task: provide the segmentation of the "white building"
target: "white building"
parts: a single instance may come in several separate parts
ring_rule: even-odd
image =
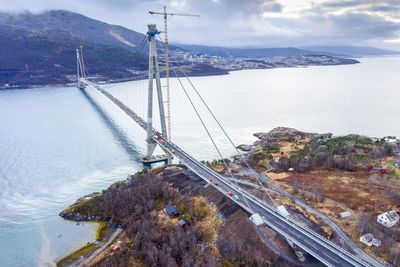
[[[381,245],[381,241],[375,238],[374,237],[371,233],[369,233],[367,234],[363,235],[360,237],[360,241],[369,246],[373,246],[371,245],[377,246],[377,247]]]
[[[261,226],[260,225],[264,224],[264,222],[260,215],[257,213],[253,214],[249,219],[257,226]]]
[[[351,215],[350,211],[343,211],[345,212],[341,212],[340,215],[343,219],[350,217]]]
[[[290,214],[289,213],[285,207],[286,206],[281,205],[276,208],[276,212],[285,217],[289,217]]]
[[[388,211],[377,216],[377,222],[387,227],[392,227],[397,224],[400,219],[400,218],[396,211]]]

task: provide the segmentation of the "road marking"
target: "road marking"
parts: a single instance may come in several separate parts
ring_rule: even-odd
[[[336,263],[339,264],[339,262],[334,259],[327,254],[324,254],[325,257],[327,257]]]

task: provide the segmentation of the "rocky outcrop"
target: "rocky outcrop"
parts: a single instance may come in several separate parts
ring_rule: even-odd
[[[288,141],[293,141],[302,139],[316,135],[315,133],[310,133],[302,132],[298,130],[293,128],[283,127],[277,127],[266,133],[255,133],[254,136],[263,141],[269,142]]]
[[[236,147],[236,148],[245,152],[248,152],[252,150],[253,146],[251,145],[242,144]]]
[[[297,141],[308,138],[313,138],[317,137],[322,138],[329,138],[333,135],[330,133],[321,134],[313,133],[303,132],[293,128],[285,127],[277,127],[266,133],[261,133],[263,132],[255,133],[254,136],[260,139],[253,143],[253,147],[257,147],[262,148],[267,150],[269,149],[273,149],[277,148],[277,142],[292,142]]]
[[[89,221],[108,221],[112,218],[109,216],[91,215],[84,215],[77,213],[63,211],[58,215],[61,217],[67,220],[78,222]]]

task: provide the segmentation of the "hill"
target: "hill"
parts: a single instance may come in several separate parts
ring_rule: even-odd
[[[65,33],[69,33],[74,38],[83,40],[89,43],[114,46],[134,51],[139,43],[143,40],[144,36],[143,34],[120,26],[112,25],[72,12],[61,10],[55,10],[38,14],[26,13],[14,14],[4,13],[0,13],[0,25],[4,26],[8,26],[15,29],[30,31],[32,33],[36,33],[57,31],[61,31]]]
[[[326,53],[324,54],[330,53],[348,56],[353,57],[371,56],[394,55],[399,55],[400,53],[399,51],[396,51],[371,47],[346,46],[312,46],[308,47],[304,47],[304,49],[307,49],[315,51],[319,51],[319,53]]]
[[[0,83],[31,85],[36,84],[52,84],[72,82],[75,78],[76,68],[75,49],[80,45],[85,46],[85,60],[87,67],[91,73],[101,75],[107,78],[126,78],[133,75],[127,70],[133,67],[144,70],[147,66],[147,57],[142,54],[136,54],[125,49],[113,46],[95,44],[72,36],[67,32],[55,30],[46,30],[35,32],[21,28],[17,29],[11,27],[0,25],[0,60]]]
[[[112,25],[71,12],[58,10],[39,14],[23,13],[18,14],[0,13],[0,33],[2,37],[0,41],[0,84],[21,85],[54,84],[62,84],[74,81],[76,70],[75,48],[82,45],[84,49],[85,64],[91,75],[95,75],[105,79],[130,79],[145,72],[148,66],[147,51],[147,44],[144,34],[119,26]],[[206,64],[198,64],[187,70],[190,75],[226,74],[228,72]],[[171,55],[183,53],[182,49],[171,45]]]
[[[321,52],[317,52],[313,51],[290,47],[280,48],[232,48],[216,46],[190,45],[178,44],[178,46],[190,51],[197,53],[210,55],[211,56],[217,56],[225,58],[260,58],[283,57],[290,57],[308,55],[321,55]]]
[[[147,68],[147,57],[143,54],[135,53],[137,45],[145,38],[143,34],[121,27],[94,20],[79,14],[60,10],[38,14],[24,13],[18,14],[0,13],[0,33],[2,37],[0,41],[0,84],[16,84],[20,85],[68,83],[75,79],[74,75],[76,70],[75,48],[81,45],[84,47],[85,63],[90,73],[102,76],[106,79],[128,78],[133,76],[129,69],[143,70]]]
[[[24,86],[46,84],[63,84],[75,81],[76,64],[75,59],[75,49],[79,46],[83,46],[86,66],[92,76],[96,76],[103,80],[130,79],[146,74],[148,63],[146,56],[148,46],[144,34],[119,26],[109,24],[72,12],[60,10],[56,10],[38,14],[26,13],[12,14],[0,12],[0,33],[2,37],[0,41],[0,85],[20,85]],[[171,62],[179,62],[186,73],[193,76],[226,74],[230,71],[243,69],[247,69],[325,65],[352,64],[359,62],[341,57],[337,58],[334,54],[328,52],[324,53],[289,47],[285,48],[232,48],[192,45],[173,46],[170,50]],[[251,61],[242,61],[244,57]]]
[[[322,55],[337,57],[355,57],[370,56],[393,55],[399,55],[400,52],[391,50],[371,47],[347,46],[309,46],[297,48],[293,47],[275,48],[233,48],[217,46],[189,45],[183,44],[177,44],[178,46],[190,51],[197,53],[206,54],[212,56],[217,56],[225,58],[261,58],[282,57],[286,57]]]

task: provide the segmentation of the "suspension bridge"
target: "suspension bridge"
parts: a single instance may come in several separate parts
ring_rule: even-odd
[[[173,156],[201,178],[250,214],[259,216],[265,224],[284,237],[290,244],[294,244],[327,266],[388,266],[388,263],[381,262],[363,252],[354,253],[343,248],[317,233],[301,224],[291,217],[279,212],[279,208],[271,197],[268,203],[243,189],[238,185],[205,123],[198,111],[177,73],[179,66],[170,66],[202,125],[224,164],[230,177],[223,176],[193,157],[172,141],[168,135],[171,130],[167,128],[160,76],[160,69],[158,61],[157,38],[160,32],[156,29],[156,25],[148,25],[147,37],[149,44],[149,67],[147,76],[147,115],[135,110],[135,104],[128,101],[115,90],[111,90],[109,85],[99,84],[87,78],[87,70],[84,63],[81,49],[77,49],[77,87],[83,90],[87,87],[98,91],[118,107],[147,133],[146,141],[147,145],[146,154],[142,159],[143,163],[151,163],[165,161],[171,163]],[[260,185],[269,197],[268,191],[260,180],[261,175],[255,172],[247,163],[234,144],[231,139],[190,80],[188,81],[209,112],[222,130],[224,134],[249,169],[259,181]],[[157,95],[158,108],[161,131],[156,130],[153,123],[153,106],[154,78]],[[161,155],[154,155],[154,151],[158,145],[165,154]],[[132,102],[132,94],[128,96]],[[147,121],[142,117],[147,116]]]

